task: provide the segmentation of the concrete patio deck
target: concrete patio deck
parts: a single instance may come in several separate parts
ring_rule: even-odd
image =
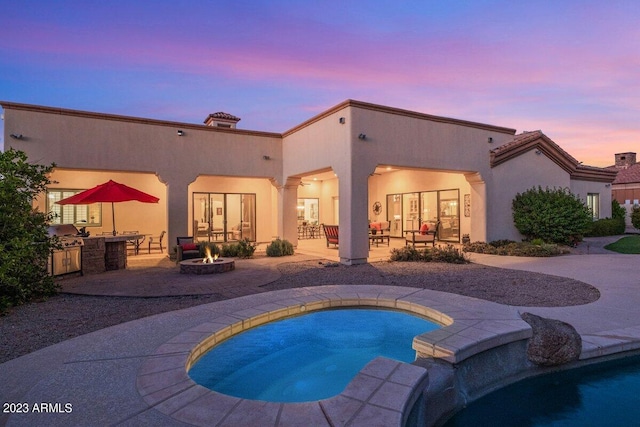
[[[637,268],[638,255],[603,254],[571,255],[554,258],[524,258],[471,255],[474,262],[504,268],[511,268],[569,277],[594,285],[601,291],[601,299],[589,305],[557,308],[514,307],[447,293],[411,288],[390,288],[379,286],[329,286],[293,289],[246,296],[136,320],[72,339],[15,359],[0,365],[0,398],[2,402],[27,403],[29,408],[45,403],[55,412],[0,414],[0,423],[11,426],[140,425],[213,425],[240,425],[298,425],[312,419],[335,425],[365,425],[370,419],[399,421],[398,408],[377,394],[387,384],[390,388],[405,387],[389,375],[366,379],[379,385],[356,396],[351,389],[331,402],[324,401],[289,407],[279,404],[264,403],[256,413],[255,403],[242,401],[230,406],[227,400],[188,382],[183,362],[206,334],[211,332],[214,324],[231,326],[245,323],[278,310],[299,308],[305,304],[349,305],[359,302],[386,301],[400,308],[427,307],[433,315],[444,314],[440,321],[454,320],[449,326],[422,336],[414,346],[431,347],[447,360],[455,361],[507,340],[524,338],[531,332],[518,315],[524,311],[565,321],[573,325],[583,337],[582,359],[640,348],[640,318],[637,314],[640,298]],[[71,410],[66,410],[65,403],[71,403]],[[591,242],[594,247],[603,243]]]

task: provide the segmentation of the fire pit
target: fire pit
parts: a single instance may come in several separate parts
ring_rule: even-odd
[[[235,260],[219,258],[217,254],[212,256],[209,247],[206,248],[206,256],[202,259],[194,259],[185,260],[180,262],[180,274],[195,274],[199,275],[210,274],[224,273],[235,269]]]
[[[185,274],[195,274],[200,275],[209,274],[224,273],[235,269],[235,260],[219,258],[212,262],[206,264],[202,259],[192,260],[185,260],[180,262],[180,273]]]

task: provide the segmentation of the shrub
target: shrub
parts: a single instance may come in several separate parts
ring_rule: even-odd
[[[237,242],[229,244],[223,244],[220,250],[220,256],[225,257],[252,258],[256,248],[256,244],[251,242],[247,239],[244,239]]]
[[[463,252],[469,252],[487,254],[497,254],[497,247],[489,243],[478,241],[463,245]]]
[[[230,244],[224,243],[226,244],[223,244],[220,250],[220,255],[223,257],[238,257],[238,252],[239,248],[237,244],[233,243],[234,244]]]
[[[612,207],[612,218],[621,220],[624,224],[626,217],[626,209],[622,206],[620,205],[618,201],[614,199],[614,200],[611,201]]]
[[[531,242],[532,245],[540,246],[544,244],[544,242],[543,240],[539,238],[534,238],[536,239],[532,239]]]
[[[540,237],[543,241],[564,244],[573,244],[580,240],[592,222],[592,216],[590,211],[583,201],[566,189],[543,189],[539,187],[517,194],[512,204],[514,224],[527,241]]]
[[[611,218],[605,218],[607,219],[602,219],[592,222],[589,230],[584,235],[594,237],[603,236],[608,236],[615,235],[624,234],[626,226],[623,220]]]
[[[266,248],[266,252],[267,256],[272,257],[289,256],[294,254],[294,248],[292,244],[287,240],[282,240],[278,238],[271,242]]]
[[[469,252],[498,255],[514,256],[545,257],[559,255],[566,252],[564,249],[555,244],[548,244],[541,242],[535,242],[540,244],[535,244],[532,242],[511,242],[497,247],[483,242],[474,242],[463,247],[463,251]]]
[[[497,240],[489,242],[489,246],[490,245],[497,248],[498,247],[504,246],[513,243],[515,243],[515,241],[506,239],[501,239],[503,240]]]
[[[636,205],[633,208],[631,215],[631,220],[632,224],[636,229],[640,229],[640,206]]]
[[[426,248],[419,250],[409,246],[398,249],[392,249],[390,259],[392,261],[396,261],[405,262],[409,261],[432,262],[440,262],[460,264],[469,262],[466,256],[458,249],[451,245],[447,245],[446,247],[440,247]]]
[[[21,304],[37,298],[47,297],[56,293],[59,287],[48,273],[47,264],[51,250],[60,246],[55,240],[48,237],[47,226],[52,216],[33,209],[32,202],[35,197],[43,193],[50,182],[47,176],[55,165],[46,166],[28,163],[25,152],[10,149],[0,153],[0,313],[12,306]]]
[[[421,257],[420,252],[413,247],[409,246],[406,246],[399,249],[395,248],[391,250],[390,261],[398,261],[402,262],[411,261],[420,261]]]
[[[257,245],[251,242],[245,238],[245,239],[238,241],[236,245],[238,246],[237,255],[240,258],[251,258],[255,251]]]

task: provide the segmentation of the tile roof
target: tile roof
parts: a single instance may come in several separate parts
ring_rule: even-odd
[[[616,178],[613,182],[613,184],[619,184],[640,183],[640,163],[636,163],[625,169],[611,168],[614,170],[618,170]]]
[[[615,177],[615,172],[608,169],[583,165],[548,137],[539,130],[520,133],[509,142],[490,151],[491,160],[491,167],[495,167],[502,163],[534,149],[545,155],[568,173],[572,179],[579,179],[611,183]]]
[[[240,118],[228,113],[222,112],[218,112],[210,114],[209,115],[205,120],[205,124],[209,119],[221,119],[226,120],[233,121],[237,122],[241,120]]]

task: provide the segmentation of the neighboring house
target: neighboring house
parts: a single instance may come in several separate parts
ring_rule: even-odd
[[[615,164],[609,167],[609,169],[617,172],[616,178],[612,184],[612,198],[617,201],[626,209],[628,214],[626,218],[627,226],[631,227],[630,213],[634,205],[640,205],[640,163],[636,163],[636,152],[628,152],[624,153],[619,153],[615,154]]]
[[[95,206],[58,208],[54,201],[112,178],[161,198],[160,205],[149,205],[130,202],[116,206],[119,229],[155,234],[166,228],[171,248],[178,236],[195,235],[199,240],[228,241],[243,238],[265,243],[278,236],[297,244],[299,223],[339,224],[339,257],[345,265],[366,262],[369,252],[368,221],[390,221],[391,236],[402,238],[406,230],[416,229],[425,221],[440,220],[442,240],[457,243],[465,233],[474,241],[522,238],[513,225],[511,205],[514,195],[536,186],[568,188],[590,204],[599,217],[611,216],[611,186],[617,172],[582,165],[540,131],[516,134],[514,129],[436,116],[352,100],[347,100],[283,133],[276,133],[236,129],[239,118],[226,113],[210,114],[203,125],[165,121],[4,102],[5,145],[25,151],[33,162],[56,163],[49,192],[36,203],[41,210],[58,209],[61,221],[86,225],[92,233],[112,229],[111,218]]]

